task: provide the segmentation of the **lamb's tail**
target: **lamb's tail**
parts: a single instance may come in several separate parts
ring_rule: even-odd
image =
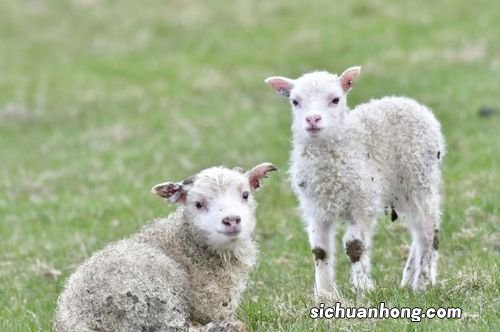
[[[438,145],[437,158],[440,164],[442,164],[444,158],[447,152],[446,149],[446,143],[442,133],[439,133],[439,140]]]

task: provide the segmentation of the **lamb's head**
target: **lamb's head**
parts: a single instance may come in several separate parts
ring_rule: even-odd
[[[247,171],[238,168],[230,169],[223,167],[214,167],[206,169],[191,177],[181,182],[167,182],[159,184],[153,187],[152,192],[164,198],[171,203],[184,204],[184,216],[193,225],[193,229],[205,240],[207,245],[215,249],[228,249],[240,240],[249,239],[255,227],[255,214],[256,202],[253,196],[254,192],[259,188],[261,179],[266,177],[267,173],[276,169],[271,163],[263,163]]]
[[[346,97],[360,73],[361,67],[351,67],[343,72],[340,76],[326,72],[314,72],[305,74],[297,79],[291,79],[284,77],[277,76],[268,78],[264,81],[271,86],[277,93],[285,97],[289,98],[293,112],[293,118],[292,131],[295,139],[308,141],[309,140],[330,137],[333,131],[341,129],[343,124],[344,118],[348,111]]]

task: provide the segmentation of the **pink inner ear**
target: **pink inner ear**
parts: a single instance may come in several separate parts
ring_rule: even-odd
[[[181,185],[177,183],[167,183],[169,184],[159,185],[154,188],[156,194],[168,200],[173,203],[178,202],[184,202],[184,201],[186,197],[186,193],[183,189],[182,185]]]
[[[260,187],[260,179],[267,177],[267,172],[278,170],[271,164],[267,163],[254,167],[249,173],[249,183],[252,189],[256,189]]]
[[[355,68],[348,70],[341,75],[340,80],[341,85],[344,91],[348,91],[352,87],[353,83],[357,78],[358,77],[360,72],[358,68],[354,69]]]
[[[255,178],[250,178],[249,182],[252,189],[256,189],[260,187],[259,179]]]
[[[183,189],[176,194],[176,196],[172,196],[169,200],[172,202],[177,203],[185,203],[187,194]]]
[[[352,86],[352,79],[346,77],[342,77],[341,80],[341,85],[344,91],[345,91],[349,90]]]
[[[285,78],[279,77],[271,77],[266,80],[266,84],[267,82],[271,87],[277,91],[283,91],[281,90],[290,91],[293,87],[293,83],[289,80]]]

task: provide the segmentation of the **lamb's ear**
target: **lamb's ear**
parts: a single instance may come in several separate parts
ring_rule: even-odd
[[[194,177],[191,177],[181,182],[169,182],[161,183],[156,185],[151,189],[152,193],[156,194],[164,198],[171,203],[177,203],[181,204],[185,203],[186,197],[188,191],[192,186],[194,182]]]
[[[295,81],[286,77],[274,76],[275,77],[270,77],[266,79],[265,78],[265,83],[269,84],[277,93],[278,94],[285,97],[289,97],[290,96],[290,92],[293,88],[295,83]]]
[[[270,163],[263,163],[256,166],[247,172],[246,174],[249,180],[249,183],[252,190],[257,190],[260,186],[260,180],[267,177],[267,173],[272,171],[276,171],[277,169],[275,166]]]
[[[351,89],[353,85],[359,76],[361,71],[361,67],[359,66],[354,66],[356,67],[351,67],[347,69],[341,74],[340,79],[340,83],[344,91],[347,92]]]

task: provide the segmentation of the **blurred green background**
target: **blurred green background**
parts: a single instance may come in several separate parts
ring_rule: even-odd
[[[81,261],[109,242],[131,234],[149,220],[173,211],[149,191],[154,184],[169,180],[180,180],[210,165],[250,167],[265,160],[275,163],[282,171],[268,180],[259,195],[257,238],[261,249],[261,258],[238,314],[251,331],[360,330],[442,330],[446,331],[497,330],[499,323],[499,237],[500,73],[500,1],[387,1],[232,1],[0,0],[0,331],[50,331],[56,300],[66,278]],[[403,222],[380,219],[374,246],[374,275],[378,288],[362,298],[348,290],[348,259],[339,243],[337,279],[350,305],[378,305],[379,301],[395,307],[462,307],[465,314],[461,320],[356,320],[314,321],[308,318],[314,264],[287,180],[287,163],[290,146],[290,110],[286,102],[278,98],[262,81],[273,74],[294,77],[311,70],[339,72],[352,65],[363,65],[362,77],[349,96],[350,106],[384,95],[408,95],[430,106],[442,124],[449,150],[444,166],[444,209],[438,286],[425,293],[414,294],[398,287],[409,239]],[[478,116],[480,107],[493,107],[491,116]]]

